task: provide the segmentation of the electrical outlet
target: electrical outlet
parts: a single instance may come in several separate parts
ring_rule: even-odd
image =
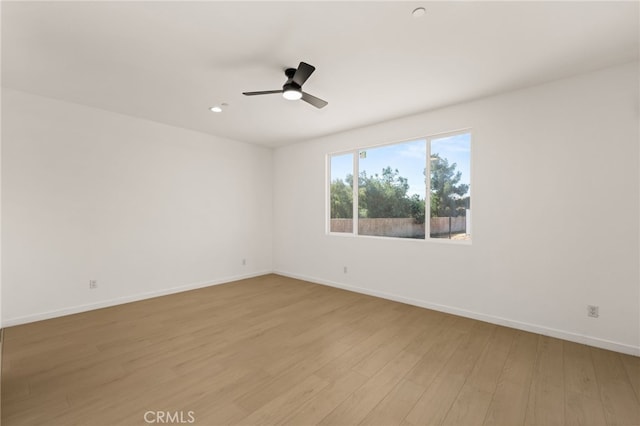
[[[347,266],[344,266],[343,269],[343,273],[346,274],[348,273],[348,269]]]
[[[594,305],[588,305],[587,308],[587,313],[588,317],[598,318],[599,316],[599,307]]]
[[[243,258],[242,261],[242,266],[246,266],[247,264],[247,262],[245,258]]]
[[[90,280],[89,283],[89,288],[92,289],[96,289],[97,287],[97,280]]]

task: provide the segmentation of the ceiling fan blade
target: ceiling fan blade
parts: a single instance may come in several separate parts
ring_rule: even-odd
[[[281,93],[284,91],[282,90],[272,90],[270,91],[265,91],[247,92],[243,92],[243,95],[249,96],[262,95],[270,94]]]
[[[300,63],[292,79],[294,82],[300,86],[302,86],[304,83],[311,75],[315,71],[315,67],[304,62],[300,62]]]
[[[317,108],[321,109],[321,108],[325,107],[328,103],[328,102],[309,94],[305,92],[302,92],[302,100],[303,100]]]

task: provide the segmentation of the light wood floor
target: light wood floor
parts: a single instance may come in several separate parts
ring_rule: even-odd
[[[640,359],[621,354],[274,275],[267,276],[11,328],[5,330],[2,385],[2,425],[145,425],[144,416],[147,411],[183,412],[182,420],[187,421],[190,410],[197,426],[226,424],[351,425],[636,425],[640,424]]]

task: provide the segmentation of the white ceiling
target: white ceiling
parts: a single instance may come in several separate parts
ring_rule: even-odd
[[[89,2],[2,2],[2,86],[8,87],[265,146],[279,146],[311,138],[638,59],[639,2],[286,2]],[[280,95],[244,97],[242,91],[280,89],[285,80],[283,68],[294,67],[302,60],[318,67],[303,89],[330,102],[322,111],[305,103],[284,100]],[[411,17],[411,10],[423,5],[428,13],[420,19]],[[207,107],[224,102],[229,104],[222,113],[214,114]]]

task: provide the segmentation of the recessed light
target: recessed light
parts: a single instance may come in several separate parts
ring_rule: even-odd
[[[216,105],[217,106],[213,106],[209,108],[211,110],[209,111],[215,112],[217,113],[222,112],[222,108],[221,107]]]
[[[414,18],[418,18],[424,16],[426,12],[426,11],[424,7],[418,7],[412,11],[412,15]]]

